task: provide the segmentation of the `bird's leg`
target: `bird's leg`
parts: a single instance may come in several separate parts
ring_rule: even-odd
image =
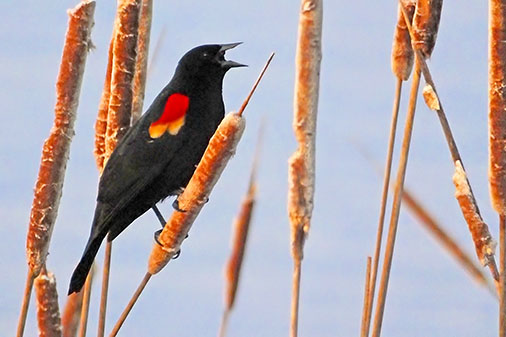
[[[158,208],[155,203],[155,205],[152,208],[161,224],[162,228],[165,226],[166,222],[163,216]]]
[[[154,239],[158,244],[162,246],[158,239],[160,234],[166,223],[166,222],[163,216],[158,208],[155,203],[152,208],[161,224],[162,227],[163,228],[154,232]]]

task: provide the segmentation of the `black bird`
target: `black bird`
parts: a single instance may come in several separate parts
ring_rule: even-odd
[[[156,98],[147,111],[129,130],[121,140],[107,162],[99,182],[97,202],[89,239],[81,259],[73,273],[68,294],[81,290],[94,259],[104,238],[108,234],[108,241],[112,241],[137,218],[168,196],[178,195],[188,183],[211,138],[224,116],[224,106],[222,96],[222,84],[225,73],[231,68],[245,66],[224,58],[225,51],[235,47],[240,43],[217,45],[202,45],[191,50],[184,55],[179,62],[172,79]]]

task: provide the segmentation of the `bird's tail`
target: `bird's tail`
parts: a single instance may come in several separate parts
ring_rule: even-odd
[[[80,261],[74,271],[71,278],[68,294],[69,295],[75,292],[79,292],[82,288],[86,280],[87,276],[89,272],[103,240],[107,232],[105,232],[98,235],[90,237]]]

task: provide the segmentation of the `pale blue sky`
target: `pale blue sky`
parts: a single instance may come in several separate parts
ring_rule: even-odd
[[[238,108],[271,50],[278,53],[246,112],[247,128],[236,155],[230,163],[183,246],[181,257],[153,278],[122,329],[121,336],[215,336],[223,304],[223,266],[229,251],[230,225],[245,190],[258,126],[263,115],[268,121],[259,181],[259,196],[236,307],[230,322],[229,336],[279,336],[288,335],[292,264],[289,249],[289,228],[286,214],[287,160],[295,147],[291,129],[294,61],[299,1],[155,1],[152,41],[156,41],[164,26],[167,33],[147,83],[146,105],[169,80],[179,57],[191,48],[202,43],[244,41],[227,56],[251,67],[232,70],[225,78],[224,97],[227,111]],[[317,141],[317,181],[314,219],[303,263],[300,327],[300,336],[357,336],[359,329],[366,255],[372,255],[381,189],[380,178],[354,147],[355,143],[367,148],[379,162],[384,160],[394,83],[390,70],[390,47],[396,16],[396,2],[326,1],[324,5],[323,55]],[[0,270],[4,271],[0,287],[0,335],[14,334],[27,267],[24,247],[33,188],[39,165],[41,146],[52,124],[55,82],[67,20],[65,11],[78,1],[32,2],[4,1],[0,2],[0,107],[4,117],[0,126],[0,215]],[[383,336],[493,336],[497,331],[497,304],[488,293],[477,286],[406,212],[401,216],[383,330]],[[487,2],[466,0],[444,3],[440,32],[430,66],[483,214],[493,233],[497,234],[497,217],[490,207],[487,182]],[[48,268],[55,273],[62,305],[70,276],[82,252],[88,233],[95,203],[97,174],[92,153],[94,122],[104,77],[107,48],[116,6],[110,1],[97,4],[92,38],[97,48],[88,57],[74,137],[61,205],[48,258]],[[474,257],[470,236],[455,200],[450,157],[436,115],[421,105],[416,118],[406,183]],[[146,270],[153,233],[160,226],[152,213],[145,214],[114,242],[108,332]],[[95,287],[89,329],[93,336],[96,329],[98,291]],[[32,303],[26,336],[37,334]],[[165,214],[170,213],[170,202],[161,206]],[[400,123],[404,122],[405,98]]]

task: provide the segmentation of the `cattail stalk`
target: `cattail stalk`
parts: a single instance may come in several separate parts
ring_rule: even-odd
[[[80,337],[84,337],[86,336],[89,311],[90,302],[91,294],[91,290],[94,274],[95,265],[93,263],[92,269],[88,274],[83,289],[79,292],[83,292],[83,302],[81,307],[80,318],[79,330],[78,335]]]
[[[406,170],[413,125],[417,97],[420,78],[421,64],[421,60],[418,55],[415,59],[415,70],[410,97],[404,135],[394,193],[388,238],[385,250],[385,255],[375,315],[374,325],[372,335],[374,337],[380,336],[386,298],[395,242]],[[442,0],[418,0],[413,20],[415,29],[421,34],[411,35],[412,44],[416,50],[421,49],[424,51],[423,58],[429,57],[434,47],[441,11]],[[402,2],[400,2],[407,28],[411,26],[409,16],[403,8]]]
[[[147,69],[149,50],[152,15],[152,8],[153,0],[142,0],[139,22],[138,42],[137,51],[137,55],[133,85],[132,119],[132,124],[139,119],[142,113],[145,91],[145,87],[147,75]]]
[[[69,156],[71,141],[74,134],[74,125],[79,99],[80,90],[88,51],[91,46],[90,38],[95,6],[95,1],[83,1],[73,9],[68,11],[69,19],[63,51],[62,59],[56,85],[55,119],[49,136],[43,146],[40,169],[35,188],[27,239],[27,262],[30,270],[26,285],[32,287],[30,278],[36,277],[45,263],[52,233],[57,216],[64,180],[66,164]],[[22,336],[29,302],[29,298],[24,298],[16,336]],[[32,291],[25,291],[25,296],[29,296]]]
[[[142,281],[115,325],[110,335],[115,337],[152,275],[158,273],[179,251],[182,242],[186,237],[194,221],[207,201],[212,190],[229,160],[234,153],[245,127],[245,119],[241,116],[246,106],[243,104],[240,110],[236,113],[231,113],[225,116],[212,137],[193,175],[185,189],[178,197],[178,206],[185,212],[174,211],[158,238],[158,243],[154,244],[148,262],[148,270]],[[255,83],[247,98],[249,100],[274,56],[272,53]]]
[[[367,257],[366,272],[365,277],[364,298],[362,315],[361,332],[361,337],[367,337],[368,332],[367,329],[368,321],[367,323],[368,316],[368,312],[370,312],[369,305],[371,304],[370,300],[371,282],[371,257]]]
[[[319,91],[319,83],[320,65],[322,56],[321,49],[322,36],[323,4],[322,0],[302,0],[299,17],[298,38],[296,53],[294,115],[293,127],[298,144],[298,148],[289,160],[289,175],[288,212],[291,225],[291,250],[294,261],[294,271],[292,287],[292,295],[290,335],[293,337],[297,336],[301,262],[303,257],[303,246],[309,231],[313,207],[314,187],[316,125]]]
[[[68,296],[64,309],[62,317],[62,337],[75,337],[77,333],[79,327],[80,315],[83,302],[83,291],[75,293]]]
[[[399,3],[399,8],[398,21],[395,29],[392,49],[391,62],[392,72],[397,78],[395,95],[391,120],[383,183],[381,202],[374,255],[368,301],[366,308],[366,313],[362,333],[366,337],[369,335],[370,324],[374,299],[382,240],[385,216],[390,182],[392,163],[400,100],[402,89],[402,83],[408,79],[411,73],[414,55],[408,30]],[[402,2],[407,9],[411,20],[414,13],[416,3],[411,0],[406,0]]]
[[[62,330],[58,302],[58,297],[56,287],[56,281],[54,275],[51,273],[46,271],[44,267],[43,267],[39,275],[34,281],[37,306],[37,318],[39,330],[39,337],[57,337],[62,336]]]

